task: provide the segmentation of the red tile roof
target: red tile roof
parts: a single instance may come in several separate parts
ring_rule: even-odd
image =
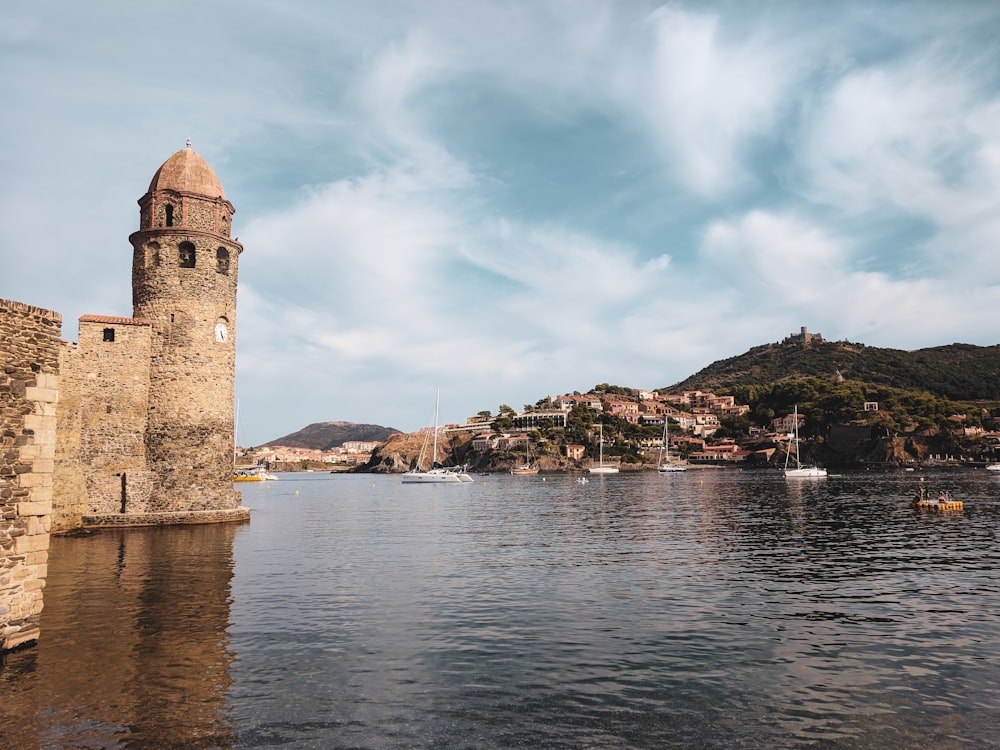
[[[80,317],[79,322],[89,322],[122,325],[130,325],[149,326],[152,324],[148,321],[132,318],[88,314]]]

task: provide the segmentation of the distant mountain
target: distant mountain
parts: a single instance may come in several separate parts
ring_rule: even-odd
[[[727,393],[739,387],[766,384],[790,378],[808,377],[853,380],[908,390],[925,391],[939,397],[961,401],[1000,400],[1000,345],[984,347],[960,343],[911,351],[871,347],[859,343],[819,341],[802,342],[795,340],[754,347],[741,355],[717,361],[692,376],[664,390],[670,391],[697,390]]]
[[[349,441],[373,441],[384,442],[392,435],[401,433],[398,429],[368,424],[362,424],[340,421],[331,421],[311,424],[298,431],[266,443],[265,446],[282,446],[327,451],[340,446]]]

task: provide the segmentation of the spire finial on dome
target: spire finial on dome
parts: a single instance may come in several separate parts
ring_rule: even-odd
[[[191,140],[192,139],[188,138],[186,140],[186,148],[189,149],[191,148]]]

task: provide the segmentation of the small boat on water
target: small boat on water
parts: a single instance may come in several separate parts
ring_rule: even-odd
[[[659,474],[665,474],[685,472],[687,467],[673,462],[670,457],[669,450],[669,435],[668,424],[669,420],[668,415],[664,414],[664,428],[658,468]]]
[[[992,472],[1000,473],[1000,463],[995,463],[985,466],[986,470]]]
[[[446,467],[437,462],[438,415],[439,405],[439,392],[435,403],[431,468],[425,471],[420,468],[423,464],[424,454],[427,444],[427,435],[425,439],[415,467],[410,471],[402,475],[401,483],[414,484],[454,484],[472,482],[472,477],[466,472],[464,467]]]
[[[263,466],[252,466],[250,467],[238,467],[234,469],[233,482],[239,482],[277,481],[278,477],[271,473]]]
[[[599,449],[599,464],[595,467],[593,466],[588,469],[589,473],[594,474],[615,474],[619,473],[619,468],[616,466],[605,465],[603,462],[603,424],[600,424]]]
[[[827,469],[812,465],[802,464],[800,460],[799,447],[797,404],[794,409],[794,434],[795,456],[795,467],[789,467],[789,460],[791,456],[791,451],[786,452],[786,456],[784,472],[786,478],[823,478],[827,477]]]
[[[963,510],[963,502],[953,498],[950,492],[946,491],[941,491],[934,497],[929,496],[925,488],[921,486],[911,503],[911,507],[924,510],[940,511]]]
[[[525,459],[525,463],[519,466],[513,467],[510,471],[511,475],[521,476],[532,475],[537,475],[539,472],[539,467],[532,464],[530,454],[530,440],[525,440],[525,450],[526,454]]]

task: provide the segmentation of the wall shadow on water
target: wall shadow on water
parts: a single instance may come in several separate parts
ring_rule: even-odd
[[[228,646],[234,537],[240,527],[232,524],[99,531],[82,537],[53,537],[40,640],[35,647],[7,654],[0,663],[0,750],[42,747],[223,748],[234,745],[233,730],[224,712],[233,656]]]

